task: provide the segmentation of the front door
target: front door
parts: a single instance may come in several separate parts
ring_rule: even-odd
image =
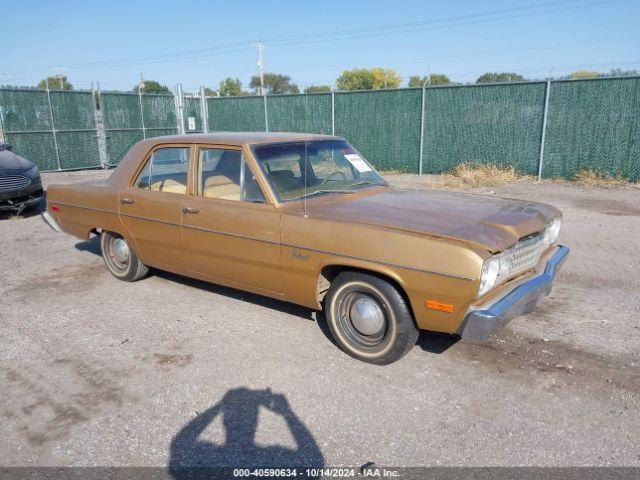
[[[182,267],[184,259],[181,234],[182,202],[187,196],[191,148],[187,145],[174,145],[170,146],[159,146],[153,150],[146,161],[145,166],[130,185],[119,191],[119,211],[122,223],[133,238],[136,252],[144,263],[158,267]]]
[[[192,177],[195,183],[194,195],[187,196],[183,205],[183,242],[187,266],[191,270],[215,278],[225,279],[241,285],[247,285],[271,292],[282,292],[282,276],[280,258],[280,215],[272,205],[268,205],[251,169],[244,157],[240,148],[200,146],[195,161],[196,171]]]

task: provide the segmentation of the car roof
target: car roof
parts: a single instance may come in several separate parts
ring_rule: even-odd
[[[146,140],[146,142],[155,144],[170,143],[181,143],[185,142],[194,143],[216,143],[234,145],[245,145],[254,144],[275,143],[288,141],[339,140],[343,140],[342,137],[328,135],[305,133],[283,132],[217,132],[204,134],[197,133],[182,135],[177,135],[154,137]]]

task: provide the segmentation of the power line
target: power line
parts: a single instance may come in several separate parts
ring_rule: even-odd
[[[517,18],[579,8],[583,8],[616,2],[620,0],[609,0],[583,4],[583,0],[564,0],[482,12],[401,24],[383,25],[346,30],[340,30],[328,32],[319,32],[267,38],[270,44],[283,47],[326,42],[412,33],[417,31],[438,30],[488,22]],[[171,61],[180,61],[234,53],[248,50],[248,41],[199,49],[152,56],[124,59],[116,59],[101,61],[81,62],[67,65],[75,69],[93,67],[109,67],[165,63]],[[479,18],[479,20],[464,22],[459,20]],[[504,13],[523,12],[519,14],[504,16]],[[561,5],[571,5],[566,7],[548,9]],[[21,72],[42,70],[35,68]],[[495,18],[481,18],[484,17],[495,17],[495,15],[503,15]]]

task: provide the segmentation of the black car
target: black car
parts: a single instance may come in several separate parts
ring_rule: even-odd
[[[39,170],[36,164],[31,161],[17,155],[12,150],[12,146],[8,144],[0,144],[0,211],[11,211],[19,213],[24,209],[29,207],[38,205],[43,197],[43,190]]]

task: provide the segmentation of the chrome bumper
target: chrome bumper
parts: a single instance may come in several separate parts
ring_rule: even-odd
[[[539,299],[550,294],[552,287],[552,283],[557,272],[566,259],[569,253],[569,248],[565,246],[559,246],[557,250],[547,262],[544,272],[543,272],[515,288],[486,309],[473,310],[468,313],[462,323],[457,333],[461,335],[462,339],[473,342],[484,342],[495,332],[503,327],[515,317],[533,311]]]
[[[53,217],[46,211],[40,214],[44,222],[54,230],[57,232],[62,232],[62,231],[59,225]]]

